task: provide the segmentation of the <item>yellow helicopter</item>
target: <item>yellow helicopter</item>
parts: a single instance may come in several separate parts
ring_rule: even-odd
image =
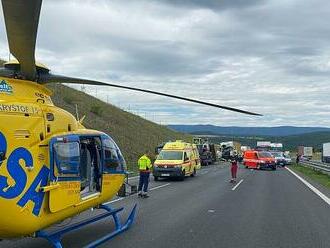
[[[115,230],[104,237],[92,243],[88,247],[94,247],[128,229],[133,222],[136,210],[136,204],[125,223],[121,224],[118,214],[122,209],[115,209],[103,204],[115,195],[124,182],[127,171],[124,158],[114,140],[107,134],[99,131],[87,129],[83,126],[82,122],[66,111],[53,105],[51,98],[52,92],[43,85],[47,83],[75,83],[108,86],[154,94],[252,115],[260,115],[255,113],[188,98],[137,88],[51,74],[47,67],[35,61],[35,48],[39,18],[42,0],[2,0],[3,10],[10,52],[18,60],[7,62],[0,70],[0,224],[0,239],[6,239],[29,236],[46,238],[55,247],[61,247],[61,235],[107,217],[113,217],[115,224]],[[102,214],[52,233],[47,233],[44,229],[67,218],[74,216],[90,208],[99,208],[106,211]]]

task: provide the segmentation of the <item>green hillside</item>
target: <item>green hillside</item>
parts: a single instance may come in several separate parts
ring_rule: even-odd
[[[321,151],[322,149],[322,144],[328,142],[330,142],[330,132],[313,132],[315,133],[311,133],[300,135],[293,135],[284,137],[280,137],[276,139],[281,141],[278,141],[286,145],[286,148],[287,146],[289,150],[294,150],[300,145],[308,146],[312,146],[316,151]]]
[[[172,130],[164,126],[159,125],[132,114],[124,111],[112,105],[103,102],[93,97],[81,92],[60,84],[47,86],[55,92],[52,97],[54,104],[66,110],[75,115],[75,106],[77,103],[80,119],[84,114],[86,117],[83,124],[88,128],[99,130],[111,135],[119,146],[123,153],[128,164],[130,170],[136,170],[136,160],[146,151],[154,152],[156,146],[164,141],[180,139],[191,141],[192,137],[189,135],[180,133]]]

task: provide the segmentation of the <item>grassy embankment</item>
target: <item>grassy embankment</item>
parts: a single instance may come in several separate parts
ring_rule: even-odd
[[[86,115],[86,117],[83,124],[88,128],[99,130],[111,135],[121,149],[126,160],[130,171],[136,171],[136,160],[146,151],[154,153],[155,147],[160,143],[170,140],[182,139],[188,141],[192,141],[192,136],[174,131],[168,128],[146,120],[138,116],[122,110],[110,104],[105,103],[94,97],[90,96],[83,92],[75,90],[61,84],[48,85],[48,87],[54,91],[52,98],[55,105],[60,107],[75,115],[75,104],[77,104],[79,112],[80,118],[84,115]]]
[[[312,169],[301,165],[293,165],[289,167],[296,171],[301,173],[312,180],[315,181],[329,189],[330,189],[330,176],[328,175]]]

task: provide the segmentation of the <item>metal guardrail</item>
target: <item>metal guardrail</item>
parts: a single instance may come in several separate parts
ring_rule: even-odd
[[[330,164],[324,163],[320,161],[310,160],[312,161],[301,161],[300,164],[310,167],[316,170],[320,171],[324,173],[330,174]]]

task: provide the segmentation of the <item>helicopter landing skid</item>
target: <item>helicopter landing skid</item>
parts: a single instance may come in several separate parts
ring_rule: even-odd
[[[63,247],[61,242],[62,236],[69,232],[79,229],[86,226],[86,225],[94,223],[107,217],[112,216],[114,220],[115,224],[115,229],[113,232],[106,235],[100,238],[85,246],[87,248],[93,248],[111,239],[115,236],[127,230],[133,223],[135,216],[137,204],[135,204],[131,212],[124,225],[121,224],[120,219],[117,214],[117,213],[122,211],[124,208],[113,209],[110,207],[102,204],[98,208],[106,211],[107,212],[96,216],[68,226],[60,230],[55,232],[49,233],[43,230],[37,231],[35,237],[43,238],[47,240],[52,244],[54,248],[61,248]]]

